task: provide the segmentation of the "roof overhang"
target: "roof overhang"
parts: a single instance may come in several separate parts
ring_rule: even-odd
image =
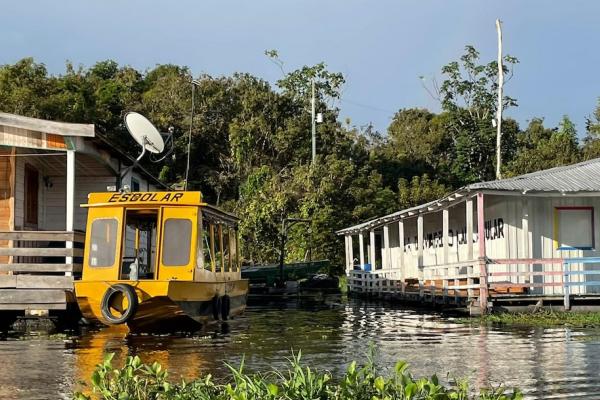
[[[95,129],[93,124],[83,124],[59,122],[40,119],[0,112],[0,125],[8,126],[16,128],[24,129],[63,136],[95,137]]]

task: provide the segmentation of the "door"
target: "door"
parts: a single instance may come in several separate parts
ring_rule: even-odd
[[[193,280],[193,273],[196,262],[197,223],[198,211],[198,207],[163,207],[162,212],[160,257],[158,276],[158,280]]]
[[[24,214],[25,220],[25,226],[32,229],[38,229],[38,207],[39,185],[39,173],[34,167],[29,164],[25,164],[25,172],[24,176],[25,182]]]

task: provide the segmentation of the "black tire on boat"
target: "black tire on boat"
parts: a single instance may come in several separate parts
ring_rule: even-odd
[[[117,325],[125,323],[131,319],[136,313],[139,303],[137,295],[134,288],[127,284],[116,284],[109,287],[102,298],[101,309],[102,314],[107,323],[113,325]],[[115,316],[110,309],[110,305],[115,296],[120,293],[127,299],[128,305],[127,309],[123,310],[120,316]]]
[[[222,305],[222,298],[217,295],[215,295],[212,300],[212,309],[213,317],[215,320],[219,320],[220,318],[221,309]]]
[[[221,308],[221,319],[226,322],[229,318],[230,311],[231,307],[230,298],[228,295],[224,295],[222,299]]]

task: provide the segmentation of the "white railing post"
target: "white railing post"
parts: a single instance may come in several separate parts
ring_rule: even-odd
[[[67,150],[67,166],[66,189],[66,231],[73,232],[74,228],[74,209],[75,177],[75,150]],[[65,263],[72,265],[73,263],[73,257],[65,257]],[[71,249],[73,248],[73,241],[66,241],[66,248]],[[65,275],[70,276],[73,272],[66,272]]]
[[[565,261],[563,263],[563,273],[564,271],[563,280],[564,304],[564,308],[566,312],[566,310],[570,310],[570,297],[569,276],[569,269],[570,271],[569,265],[570,264]]]

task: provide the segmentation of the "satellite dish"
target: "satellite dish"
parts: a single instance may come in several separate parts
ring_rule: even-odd
[[[156,154],[163,152],[164,148],[164,140],[159,132],[149,120],[139,113],[133,112],[128,112],[125,116],[125,125],[130,134],[138,144],[142,146],[144,150]]]

